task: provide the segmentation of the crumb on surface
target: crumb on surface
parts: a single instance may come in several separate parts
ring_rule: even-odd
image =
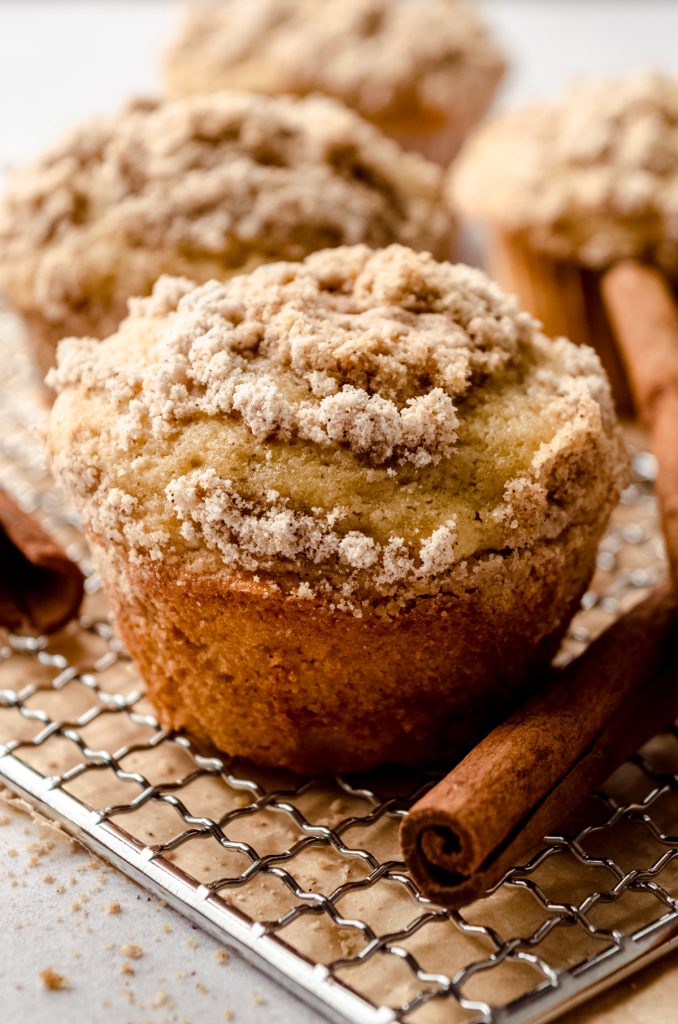
[[[168,995],[166,991],[160,988],[153,998],[151,1004],[154,1008],[158,1008],[164,1006],[168,1003]]]
[[[112,915],[117,914],[121,912],[121,904],[117,901],[111,901],[106,907],[106,912]]]
[[[59,991],[69,988],[69,983],[65,976],[57,973],[51,966],[40,971],[40,975],[44,988],[50,991]]]
[[[130,943],[120,946],[120,953],[124,956],[134,959],[139,959],[143,954],[143,948],[136,944]]]

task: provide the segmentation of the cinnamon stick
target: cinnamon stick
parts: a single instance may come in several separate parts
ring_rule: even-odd
[[[47,633],[57,630],[76,614],[82,600],[84,580],[82,573],[50,535],[46,533],[34,517],[22,511],[6,493],[0,489],[0,625],[13,631]]]
[[[413,876],[430,899],[448,906],[462,906],[485,893],[567,815],[593,789],[640,746],[678,716],[678,614],[667,586],[661,588],[610,627],[580,658],[554,676],[545,689],[481,741],[452,772],[419,801],[401,823],[402,851]]]
[[[632,261],[617,264],[603,278],[602,293],[628,372],[640,415],[650,429],[652,448],[659,463],[656,487],[669,560],[675,589],[678,593],[678,308],[668,285],[659,271]]]

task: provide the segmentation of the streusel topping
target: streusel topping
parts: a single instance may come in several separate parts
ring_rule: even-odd
[[[224,283],[213,281],[195,290],[186,279],[161,279],[150,298],[131,301],[130,321],[169,316],[155,359],[138,381],[137,369],[119,371],[116,382],[131,395],[140,386],[140,396],[131,400],[118,425],[119,438],[127,446],[149,436],[168,436],[180,424],[200,416],[238,417],[257,440],[308,441],[323,447],[345,446],[371,466],[391,461],[422,466],[440,461],[451,453],[457,439],[458,405],[479,383],[504,370],[535,332],[535,323],[480,272],[461,265],[442,264],[399,246],[373,253],[363,246],[315,253],[302,264],[272,264]],[[60,369],[51,375],[50,383],[59,390],[65,382],[105,387],[108,369],[89,343],[77,338],[61,347]]]
[[[302,94],[322,92],[339,98],[371,120],[445,112],[458,84],[461,67],[503,69],[502,59],[488,31],[473,8],[463,0],[322,0],[229,0],[225,2],[188,4],[183,29],[167,57],[169,86],[180,92],[185,89],[184,72],[205,83],[227,81],[233,86],[272,92]]]
[[[601,267],[621,257],[648,257],[675,273],[678,268],[678,78],[654,71],[611,80],[574,82],[559,100],[539,103],[501,115],[482,128],[461,159],[449,187],[467,212],[497,223],[505,229],[525,233],[533,246],[557,258],[576,259],[591,267]]]
[[[304,595],[328,591],[347,604],[361,596],[432,592],[462,560],[558,536],[569,524],[615,498],[625,465],[606,381],[593,351],[541,337],[537,324],[479,270],[442,263],[397,245],[377,252],[359,246],[319,252],[301,263],[266,265],[247,275],[194,288],[185,279],[161,279],[151,297],[135,301],[118,334],[101,344],[84,338],[64,341],[50,383],[61,393],[53,411],[50,444],[54,465],[96,537],[126,547],[126,557],[166,558],[180,552],[202,564],[206,550],[231,571],[259,573]]]
[[[217,278],[254,261],[301,258],[319,248],[361,242],[377,247],[396,241],[431,251],[447,251],[451,223],[439,204],[440,170],[415,155],[405,153],[350,111],[327,98],[271,98],[234,92],[169,101],[137,101],[115,117],[101,118],[80,127],[44,158],[10,176],[10,191],[0,209],[0,278],[11,277],[21,259],[39,257],[39,266],[30,268],[44,315],[56,318],[85,299],[88,276],[97,281],[97,292],[111,290],[113,279],[137,266],[139,253],[164,253],[169,265],[196,266],[196,276],[204,280],[205,262]]]

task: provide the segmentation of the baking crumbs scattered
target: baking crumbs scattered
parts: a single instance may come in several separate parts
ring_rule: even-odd
[[[203,983],[198,982],[195,986],[196,990],[206,995],[209,991],[208,987]]]
[[[69,983],[65,977],[55,972],[50,966],[40,972],[40,977],[46,990],[57,991],[69,988]]]
[[[121,965],[120,974],[124,976],[130,976],[135,975],[135,971],[131,964],[126,961]]]
[[[4,826],[9,824],[12,819],[9,815],[2,814],[4,815],[0,815],[0,826]]]
[[[7,855],[10,857],[14,858],[18,856],[18,852],[16,848],[11,848],[7,850]]]
[[[229,1022],[233,1020],[234,1016],[233,1012],[232,1010],[228,1008],[224,1010],[224,1019]]]
[[[124,956],[130,957],[132,959],[139,959],[143,954],[143,949],[139,946],[135,944],[126,944],[120,948],[120,953]]]
[[[221,964],[225,964],[229,962],[230,955],[227,949],[222,947],[217,949],[215,954],[217,962]]]
[[[117,901],[113,901],[107,905],[106,910],[108,914],[117,914],[121,912],[121,904]]]
[[[256,991],[252,993],[252,1001],[257,1005],[265,1005],[266,1001],[263,996]]]
[[[194,938],[190,937],[186,940],[186,946],[191,949],[196,948],[197,944],[196,940]]]
[[[163,931],[168,934],[172,932],[172,927],[166,922],[164,922],[162,926]]]
[[[43,877],[43,882],[47,884],[53,884],[55,880],[54,876],[50,874],[45,874]]]

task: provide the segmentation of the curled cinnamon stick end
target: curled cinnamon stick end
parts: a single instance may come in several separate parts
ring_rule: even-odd
[[[650,429],[652,445],[659,466],[656,486],[667,549],[675,588],[678,593],[678,308],[668,284],[658,271],[633,261],[627,261],[612,268],[603,279],[602,292],[611,322],[627,367],[640,415]]]
[[[559,824],[579,802],[629,756],[678,715],[678,618],[672,597],[664,586],[613,625],[578,659],[552,679],[545,690],[488,735],[457,767],[414,806],[401,825],[402,852],[413,876],[428,898],[448,906],[463,906],[487,892],[514,865]]]
[[[13,631],[50,633],[65,625],[77,612],[83,597],[84,578],[80,570],[67,556],[53,538],[46,533],[34,517],[22,511],[6,493],[0,489],[0,625]]]

